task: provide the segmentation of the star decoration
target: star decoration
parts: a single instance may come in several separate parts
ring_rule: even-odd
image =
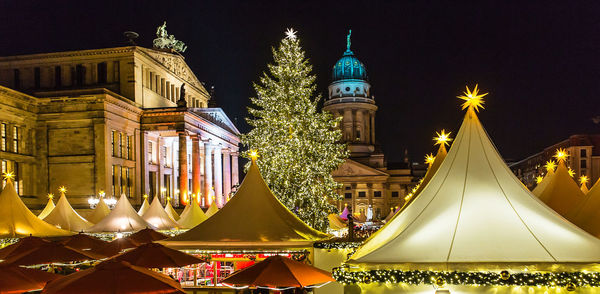
[[[66,193],[67,190],[65,186],[61,186],[59,189],[59,192],[64,193]]]
[[[7,172],[3,174],[4,179],[7,180],[13,180],[15,176],[14,175],[12,172]]]
[[[143,196],[144,199],[147,199],[148,197],[147,193],[146,195],[145,193]]]
[[[587,184],[589,182],[589,178],[587,176],[583,175],[581,176],[580,176],[579,180],[581,184]]]
[[[51,193],[50,193],[46,196],[50,199],[53,199],[54,195]]]
[[[554,171],[554,169],[555,169],[557,165],[555,164],[557,163],[552,160],[550,160],[546,162],[545,167],[547,171]]]
[[[249,153],[250,158],[254,161],[259,157],[259,155],[257,151],[258,150],[251,150]]]
[[[440,132],[436,132],[437,137],[434,137],[434,141],[436,141],[435,145],[441,144],[440,145],[444,144],[449,146],[449,143],[447,143],[453,140],[448,136],[452,133],[450,132],[446,134],[444,129]]]
[[[292,28],[288,28],[286,32],[285,31],[286,37],[286,38],[291,40],[295,40],[297,37],[296,35],[297,31],[296,31]]]
[[[570,168],[569,167],[568,172],[571,177],[574,177],[575,176],[575,172]]]
[[[432,155],[434,154],[429,154],[425,156],[425,163],[430,165],[434,162],[435,158],[436,157]]]
[[[467,85],[466,87],[466,91],[460,96],[456,97],[465,100],[465,101],[462,105],[462,109],[468,108],[477,111],[480,106],[483,110],[484,108],[483,106],[484,102],[482,98],[490,93],[479,94],[478,84],[476,84],[475,88],[471,92]]]
[[[559,162],[561,161],[565,161],[569,155],[568,154],[565,149],[561,148],[558,148],[554,156]]]
[[[542,176],[537,176],[536,179],[536,183],[538,184],[542,182],[543,178]]]

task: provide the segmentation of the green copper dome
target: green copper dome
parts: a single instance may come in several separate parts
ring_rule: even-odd
[[[350,49],[350,41],[351,29],[347,37],[347,49],[344,53],[343,57],[337,61],[332,70],[332,78],[333,82],[348,79],[352,79],[367,80],[367,76],[366,69],[363,63],[359,61],[354,54]]]

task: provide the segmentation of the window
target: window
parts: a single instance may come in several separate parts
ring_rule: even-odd
[[[111,170],[112,186],[112,193],[114,197],[118,196],[117,191],[117,186],[116,172],[117,166],[113,165]]]
[[[399,197],[399,192],[398,191],[394,191],[390,194],[392,195],[390,196],[395,198]]]
[[[352,197],[352,193],[345,193],[344,196],[345,199],[351,199]]]
[[[121,167],[121,193],[124,194],[129,197],[129,173],[128,168],[125,167]]]
[[[366,197],[366,192],[365,191],[362,191],[358,192],[358,197]]]
[[[356,130],[356,139],[357,141],[360,140],[361,136],[361,134],[360,130]]]
[[[119,61],[114,61],[113,64],[113,81],[119,81],[120,79],[120,65]]]
[[[112,131],[111,134],[111,144],[112,156],[115,157],[116,157],[116,153],[115,138],[115,131]]]
[[[154,141],[148,141],[148,159],[149,163],[154,163],[157,161],[156,154],[156,149],[155,151],[156,145]]]
[[[581,149],[580,152],[580,157],[587,157],[587,150],[585,149]]]
[[[18,153],[19,151],[19,128],[16,126],[14,126],[13,129],[13,152]]]
[[[6,123],[2,123],[0,126],[0,135],[1,139],[0,144],[0,150],[3,151],[7,151],[7,125]]]
[[[18,69],[14,69],[13,71],[14,81],[13,79],[14,84],[14,88],[16,89],[20,89],[21,85],[20,76],[20,70]]]
[[[40,67],[35,67],[34,70],[34,85],[35,89],[39,89],[41,86],[41,76]]]
[[[374,191],[374,195],[372,196],[377,197],[381,197],[382,194],[381,191]]]
[[[99,84],[103,84],[107,83],[107,63],[105,62],[101,62],[103,63],[98,63],[97,66],[98,82]]]
[[[85,79],[86,69],[83,65],[79,64],[77,65],[76,66],[75,81],[77,86],[81,86],[84,85]]]
[[[350,87],[346,87],[345,90],[345,91],[349,92],[350,91]]]
[[[119,133],[119,157],[123,158],[126,157],[125,152],[125,146],[126,148],[125,142],[126,138],[124,134],[123,133]]]
[[[351,190],[351,186],[345,186],[345,190]]]
[[[126,137],[126,159],[130,160],[133,158],[132,153],[132,144],[133,136],[130,136]]]
[[[54,79],[55,87],[58,88],[62,86],[62,73],[61,66],[55,66],[54,73]]]
[[[150,72],[149,77],[150,81],[149,82],[149,86],[148,84],[149,89],[153,90],[154,74],[153,72]]]
[[[586,159],[582,159],[580,162],[580,168],[583,169],[587,168],[587,161]]]

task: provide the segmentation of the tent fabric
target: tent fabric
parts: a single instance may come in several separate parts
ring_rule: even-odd
[[[587,185],[586,183],[582,183],[580,189],[581,190],[583,194],[587,194],[589,191],[588,187],[587,189]]]
[[[0,259],[4,260],[5,259],[12,256],[21,254],[25,252],[49,243],[50,241],[44,239],[39,237],[28,236],[27,237],[21,238],[15,243],[12,244],[0,249]]]
[[[456,264],[488,264],[506,263],[517,264],[561,263],[565,262],[582,263],[595,263],[600,261],[600,241],[567,221],[531,194],[506,165],[488,136],[473,110],[469,108],[456,138],[446,158],[417,199],[383,228],[373,235],[351,256],[350,263],[377,264],[393,264],[397,267],[408,264],[443,264],[448,268]]]
[[[191,202],[189,202],[184,208],[184,209],[180,215],[178,216],[181,218],[183,218],[188,212],[191,206]]]
[[[147,199],[147,195],[144,195],[144,200],[142,204],[142,205],[137,213],[141,216],[149,209],[150,205]]]
[[[390,210],[390,213],[388,214],[384,220],[385,223],[387,223],[392,219],[396,212],[393,208],[393,206]]]
[[[108,215],[95,225],[86,230],[88,232],[128,232],[137,231],[148,227],[155,228],[150,224],[149,224],[140,216],[136,212],[125,195],[123,193],[115,206],[115,207]]]
[[[532,192],[535,196],[540,197],[541,193],[543,192],[548,185],[554,175],[554,169],[549,169],[546,175],[545,175],[540,183],[536,185],[536,186],[532,191]]]
[[[333,230],[339,230],[347,228],[347,225],[341,217],[336,214],[330,214],[328,215],[329,227]]]
[[[142,244],[151,243],[155,241],[166,239],[169,237],[165,235],[152,229],[146,228],[128,236],[126,239],[128,239],[137,243]]]
[[[573,222],[575,224],[589,233],[597,237],[600,237],[600,214],[597,212],[600,211],[600,178],[592,187],[589,191],[585,196],[584,200],[569,214],[569,217]]]
[[[208,218],[209,218],[219,211],[219,209],[216,203],[216,201],[213,201],[205,213]]]
[[[42,289],[47,282],[62,277],[61,275],[50,273],[36,269],[33,269],[16,266],[0,266],[0,293],[5,294],[14,294],[27,292]]]
[[[110,213],[110,209],[106,203],[105,204],[104,198],[101,198],[97,205],[88,217],[87,220],[95,224],[99,222]]]
[[[31,265],[55,263],[63,263],[77,261],[88,261],[101,259],[106,257],[89,251],[80,250],[66,246],[64,244],[57,242],[49,242],[47,243],[43,243],[19,254],[12,254],[4,260],[2,264],[19,265]]]
[[[542,201],[561,215],[567,218],[567,214],[577,207],[579,203],[583,200],[585,196],[577,184],[569,174],[564,161],[560,160],[554,174],[550,179],[545,188],[541,192],[538,197]]]
[[[150,206],[147,210],[141,217],[148,223],[153,225],[156,229],[161,230],[168,230],[177,228],[180,226],[170,217],[162,206],[157,196],[155,196]]]
[[[157,243],[148,243],[139,246],[131,250],[114,257],[115,260],[122,261],[126,261],[134,265],[149,268],[166,268],[181,267],[193,264],[205,263],[207,261],[174,249],[169,248]]]
[[[60,228],[67,230],[78,232],[87,229],[93,225],[93,224],[85,219],[76,212],[72,207],[66,198],[65,194],[61,192],[61,195],[55,207],[50,214],[43,219],[43,220]]]
[[[73,233],[58,228],[40,219],[29,210],[17,194],[13,185],[12,180],[8,179],[4,188],[0,194],[0,226],[0,238],[13,238],[30,236],[46,237],[63,236],[67,236]]]
[[[243,246],[244,248],[278,246],[307,246],[313,242],[329,237],[324,233],[313,229],[304,223],[284,206],[272,193],[260,174],[257,164],[253,161],[244,180],[236,193],[222,209],[205,221],[190,230],[172,238],[159,242],[169,246],[191,246],[203,245],[207,247],[228,247]]]
[[[348,218],[349,211],[347,206],[345,206],[344,209],[340,215],[341,218],[345,220],[349,219]]]
[[[168,216],[169,215],[174,221],[178,221],[180,218],[180,217],[171,204],[170,199],[167,201],[167,205],[165,206],[165,210]]]
[[[190,229],[198,225],[203,222],[208,218],[205,213],[201,209],[196,201],[191,201],[187,207],[189,207],[186,213],[182,213],[182,215],[178,222],[177,222],[181,228]]]
[[[47,204],[43,210],[42,210],[38,216],[41,219],[43,219],[51,213],[51,212],[55,207],[55,205],[52,199],[53,198],[49,198]]]

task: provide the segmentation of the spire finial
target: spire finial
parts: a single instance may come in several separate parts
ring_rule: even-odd
[[[352,31],[353,30],[349,29],[349,32],[347,36],[347,51],[350,52],[351,50],[350,51],[351,45],[351,35]]]

